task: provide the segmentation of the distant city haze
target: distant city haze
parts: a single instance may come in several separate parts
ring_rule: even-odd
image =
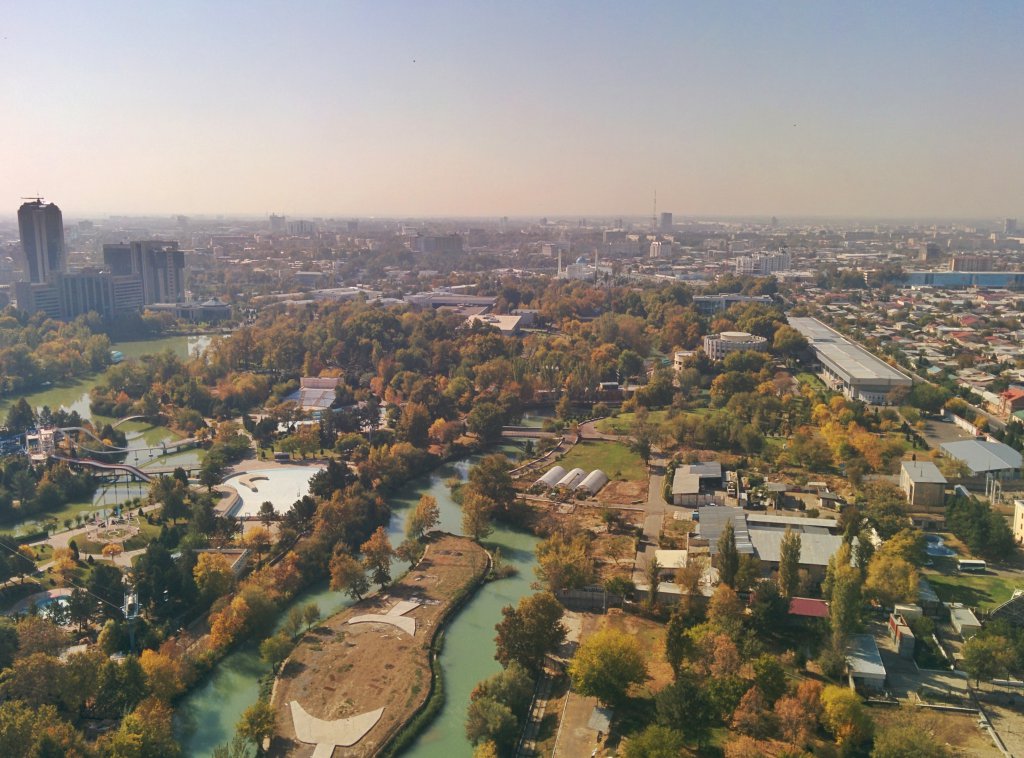
[[[0,26],[0,194],[7,209],[36,194],[58,201],[66,216],[113,213],[513,216],[559,214],[648,216],[662,209],[683,216],[724,215],[919,217],[996,217],[1024,215],[1024,101],[1022,97],[1024,2],[778,3],[706,2],[395,2],[83,2],[5,3]]]

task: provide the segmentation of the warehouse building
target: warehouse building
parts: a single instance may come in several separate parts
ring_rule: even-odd
[[[1022,462],[1022,454],[1009,446],[1000,442],[985,440],[963,440],[941,444],[941,449],[944,454],[965,464],[974,478],[991,476],[1000,480],[1016,479],[1020,477]]]
[[[900,486],[907,498],[909,504],[918,507],[938,507],[943,505],[947,481],[933,462],[927,461],[910,461],[904,460],[901,465]]]
[[[843,392],[846,397],[877,405],[889,404],[890,393],[897,388],[909,388],[912,384],[912,379],[846,338],[817,319],[802,317],[789,318],[790,325],[806,338],[820,366],[820,376],[834,390]]]

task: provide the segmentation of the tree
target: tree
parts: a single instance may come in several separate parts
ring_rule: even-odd
[[[268,701],[260,700],[244,711],[236,727],[238,732],[255,745],[258,755],[264,754],[263,745],[264,741],[272,737],[275,731],[275,716],[274,711]]]
[[[816,725],[816,719],[799,697],[783,696],[776,701],[774,709],[775,718],[782,737],[791,744],[802,747],[809,742]]]
[[[860,626],[861,590],[861,580],[860,571],[855,567],[850,565],[850,557],[851,553],[849,543],[844,543],[830,559],[823,590],[830,602],[830,622],[832,629],[834,647],[838,649],[842,647],[842,642],[848,634]]]
[[[742,629],[744,611],[737,595],[727,584],[720,584],[712,595],[708,605],[708,622],[714,627],[733,639],[737,639]]]
[[[644,572],[649,586],[647,601],[647,608],[652,609],[656,604],[657,600],[657,596],[661,575],[661,567],[658,562],[656,556],[652,555],[646,559],[646,564]]]
[[[406,522],[406,535],[410,538],[420,538],[426,532],[434,528],[440,520],[440,511],[436,498],[428,494],[424,494],[420,498],[415,507],[409,511]]]
[[[120,728],[106,740],[102,754],[117,758],[153,758],[160,756],[175,758],[182,753],[173,736],[171,707],[152,698],[142,702],[134,712],[129,714],[122,720]]]
[[[139,662],[145,675],[147,687],[154,697],[163,702],[169,702],[184,690],[181,668],[178,662],[169,656],[155,650],[147,649],[142,651]]]
[[[734,528],[731,519],[726,524],[724,529],[720,536],[717,544],[718,552],[718,569],[720,582],[730,587],[734,587],[739,566],[739,553],[736,545]]]
[[[11,665],[13,661],[18,648],[18,634],[17,630],[13,624],[8,618],[0,619],[0,670],[7,668]]]
[[[824,688],[821,697],[822,709],[821,720],[826,729],[834,736],[837,745],[855,747],[869,741],[874,727],[858,695],[849,688],[831,685]]]
[[[424,545],[416,539],[408,538],[401,543],[396,550],[395,553],[398,558],[409,563],[411,569],[421,559],[424,553]]]
[[[590,539],[586,532],[581,532],[568,539],[558,531],[536,545],[537,564],[535,572],[539,578],[547,583],[549,589],[553,592],[568,588],[577,588],[593,582],[594,570]]]
[[[68,598],[68,617],[71,622],[77,624],[80,632],[82,632],[91,619],[96,608],[96,601],[88,593],[81,589],[76,587]]]
[[[474,466],[469,470],[467,489],[470,492],[474,491],[489,498],[494,504],[495,510],[506,512],[513,506],[516,497],[516,493],[510,473],[510,465],[507,457],[502,454],[492,454],[484,457]]]
[[[472,758],[500,758],[497,746],[493,741],[488,741],[477,744],[472,754]]]
[[[53,550],[54,571],[59,574],[66,582],[76,567],[72,551],[67,547],[58,547]]]
[[[780,544],[779,577],[778,585],[782,595],[787,598],[794,596],[800,583],[799,570],[801,547],[801,540],[800,533],[787,526]]]
[[[754,672],[754,682],[765,698],[769,706],[775,703],[787,690],[787,682],[785,670],[777,657],[769,654],[763,654],[754,660],[752,665]]]
[[[575,691],[586,696],[594,696],[607,705],[614,706],[621,703],[631,685],[641,683],[647,679],[647,669],[643,654],[635,638],[609,628],[594,633],[584,639],[569,665],[570,680]]]
[[[564,610],[551,593],[539,593],[521,598],[516,608],[505,606],[502,610],[502,619],[495,627],[497,631],[495,658],[506,668],[515,662],[536,675],[542,670],[546,655],[556,651],[566,637],[567,631],[561,622]]]
[[[685,735],[677,729],[653,724],[646,727],[643,731],[628,739],[624,746],[621,754],[625,758],[679,758],[685,746]]]
[[[466,426],[469,431],[479,436],[483,441],[488,442],[495,440],[501,435],[504,419],[504,415],[500,407],[490,402],[483,402],[475,405],[466,417]]]
[[[479,683],[471,693],[466,725],[467,736],[473,743],[492,742],[500,753],[506,753],[515,748],[517,738],[528,715],[534,688],[534,682],[529,673],[519,664],[512,662],[505,670]],[[505,709],[514,719],[510,722],[507,718]]]
[[[193,575],[196,585],[206,602],[211,601],[228,593],[234,584],[234,574],[229,561],[224,554],[213,552],[200,552],[193,570]]]
[[[518,731],[518,721],[508,706],[489,697],[480,697],[470,702],[467,712],[467,718],[465,728],[466,736],[473,745],[483,742],[493,742],[499,747],[508,745],[514,741]]]
[[[1007,638],[997,635],[988,636],[976,635],[966,642],[963,649],[963,666],[965,671],[974,678],[978,686],[982,679],[988,681],[997,677],[1004,675],[1013,662],[1012,645]]]
[[[341,590],[358,602],[369,591],[369,583],[366,577],[363,565],[348,553],[340,551],[335,553],[330,562],[330,570],[331,578],[330,585],[332,589]]]
[[[756,685],[745,692],[732,715],[731,727],[740,733],[757,738],[764,738],[770,735],[774,726],[772,722],[772,712],[764,695]]]
[[[390,566],[391,560],[395,553],[392,547],[386,531],[383,527],[378,527],[369,539],[361,545],[360,551],[363,555],[363,567],[371,573],[372,581],[377,584],[383,589],[391,582]]]
[[[492,532],[490,517],[495,508],[495,502],[490,498],[475,491],[469,491],[464,494],[462,505],[462,529],[465,534],[478,542]]]
[[[677,676],[676,681],[659,692],[656,697],[657,720],[660,725],[682,730],[685,739],[700,745],[704,744],[710,735],[715,716],[714,709],[700,680],[692,671],[682,670]]]
[[[260,505],[258,515],[259,519],[264,526],[269,529],[271,523],[275,521],[277,517],[273,502],[265,501]]]
[[[867,577],[863,589],[868,596],[873,597],[884,607],[892,607],[894,603],[912,601],[917,597],[919,577],[917,569],[902,557],[879,552],[872,557],[868,565]]]
[[[303,618],[307,631],[321,619],[321,611],[319,607],[316,603],[309,603],[303,607],[302,612]]]
[[[261,658],[276,671],[278,667],[288,656],[293,648],[293,642],[286,633],[279,633],[268,637],[261,642],[259,649]]]

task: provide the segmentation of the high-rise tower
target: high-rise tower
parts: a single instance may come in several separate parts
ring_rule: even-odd
[[[60,209],[54,203],[44,203],[42,198],[33,198],[19,207],[18,216],[20,238],[26,261],[26,267],[31,283],[46,283],[53,275],[66,271],[66,253],[63,223]]]

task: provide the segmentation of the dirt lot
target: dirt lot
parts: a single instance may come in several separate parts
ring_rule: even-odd
[[[636,481],[612,481],[599,492],[597,499],[600,503],[619,505],[626,505],[646,502],[648,491],[648,484],[646,480]]]
[[[273,703],[277,716],[277,735],[271,747],[270,755],[311,756],[315,746],[297,741],[289,703],[295,699],[313,717],[330,721],[350,717],[384,707],[381,719],[355,746],[334,751],[347,756],[367,756],[375,753],[426,700],[430,684],[429,643],[452,598],[487,569],[487,555],[481,547],[466,538],[444,535],[431,542],[421,563],[385,594],[365,600],[325,621],[301,641],[276,681]],[[415,638],[389,624],[373,622],[348,625],[350,617],[367,614],[384,614],[401,600],[418,600],[423,603],[404,616],[416,620]]]
[[[921,708],[902,707],[897,709],[877,708],[871,709],[871,715],[876,724],[876,729],[881,731],[886,725],[913,726],[933,735],[950,747],[954,755],[982,758],[1000,758],[1001,754],[985,731],[979,728],[977,715],[944,711],[940,712]]]

